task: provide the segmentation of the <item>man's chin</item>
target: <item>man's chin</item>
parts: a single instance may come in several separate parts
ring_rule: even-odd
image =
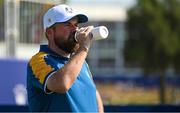
[[[68,43],[64,44],[63,45],[61,44],[62,45],[58,44],[60,45],[55,44],[59,47],[58,48],[69,54],[73,53],[77,51],[79,47],[79,44],[75,43],[69,43],[67,44]],[[67,47],[67,45],[68,45],[68,46]]]
[[[77,48],[74,48],[70,49],[61,49],[64,51],[69,54],[71,54],[77,51],[79,49]]]

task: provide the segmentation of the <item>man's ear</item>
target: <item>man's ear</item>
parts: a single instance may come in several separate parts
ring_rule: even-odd
[[[48,28],[46,30],[46,34],[48,37],[52,37],[54,33],[53,30],[54,29]]]

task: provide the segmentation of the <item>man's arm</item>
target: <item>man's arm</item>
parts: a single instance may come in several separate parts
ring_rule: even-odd
[[[56,72],[49,78],[48,79],[47,83],[47,87],[50,91],[55,92],[63,93],[67,91],[71,87],[73,83],[76,79],[79,74],[80,71],[85,60],[87,56],[89,45],[90,47],[91,40],[88,35],[89,33],[92,29],[92,27],[87,27],[84,32],[82,28],[81,31],[79,34],[79,39],[78,43],[80,44],[80,48],[76,52],[70,59],[68,63],[64,65],[61,69]]]
[[[97,102],[98,104],[98,109],[99,113],[104,113],[103,103],[100,95],[98,91],[96,91]]]
[[[47,87],[50,91],[55,92],[63,93],[67,91],[71,86],[76,79],[81,69],[87,55],[87,51],[86,51],[82,49],[83,50],[79,50],[79,52],[74,55],[67,64],[55,73],[49,78],[47,83]]]

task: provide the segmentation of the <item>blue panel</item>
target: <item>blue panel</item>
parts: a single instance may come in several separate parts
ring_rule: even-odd
[[[27,61],[18,60],[14,59],[0,59],[0,77],[1,75],[0,84],[0,105],[10,105],[16,104],[15,99],[15,92],[14,94],[13,89],[17,88],[17,86],[20,94],[22,92],[20,91],[24,90],[26,82],[26,69]],[[19,94],[21,97],[22,97],[21,95]],[[19,84],[21,85],[18,85]]]

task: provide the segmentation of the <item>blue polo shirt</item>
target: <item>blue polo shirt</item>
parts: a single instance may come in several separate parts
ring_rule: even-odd
[[[47,45],[41,45],[40,47],[40,51],[30,59],[30,60],[27,67],[27,84],[28,100],[30,111],[53,112],[98,112],[96,96],[96,88],[92,79],[91,76],[87,63],[85,61],[80,72],[77,78],[74,82],[70,89],[66,92],[64,93],[59,93],[48,91],[46,88],[46,84],[49,77],[53,76],[53,73],[60,69],[67,63],[69,59],[68,58],[57,55],[56,53],[49,49]]]

